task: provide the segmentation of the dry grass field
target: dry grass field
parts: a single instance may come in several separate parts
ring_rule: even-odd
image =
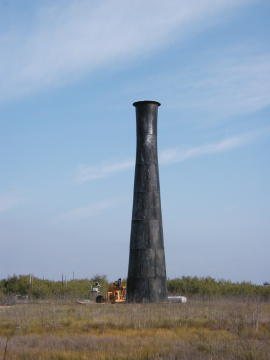
[[[224,360],[270,360],[270,303],[247,299],[235,299],[197,300],[193,299],[186,304],[160,304],[156,305],[144,304],[120,304],[116,305],[102,304],[81,305],[75,304],[61,304],[56,302],[19,305],[8,307],[0,307],[0,359],[9,360],[43,360],[47,359],[58,360],[96,359],[100,360],[127,359],[149,359]]]

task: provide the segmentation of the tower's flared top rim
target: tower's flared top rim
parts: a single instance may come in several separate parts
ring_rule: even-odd
[[[161,105],[159,102],[150,100],[145,100],[141,101],[138,101],[133,103],[133,107],[134,105],[135,107],[142,104],[153,104],[159,106]]]

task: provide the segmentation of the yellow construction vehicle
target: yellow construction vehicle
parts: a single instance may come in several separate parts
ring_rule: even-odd
[[[108,291],[104,295],[100,294],[96,296],[96,303],[113,303],[111,304],[118,303],[124,303],[126,300],[126,286],[123,286],[122,283],[121,278],[109,285]]]
[[[106,292],[102,288],[98,281],[95,282],[90,292],[90,298],[83,300],[78,300],[77,303],[80,304],[93,304],[93,302],[100,303],[109,303],[113,304],[118,303],[126,303],[126,292],[127,288],[123,284],[120,277],[118,280],[110,284]],[[181,303],[186,303],[188,299],[184,296],[178,296],[167,296],[166,302]]]

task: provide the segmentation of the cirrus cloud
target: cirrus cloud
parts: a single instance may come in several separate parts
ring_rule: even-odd
[[[216,21],[217,15],[256,0],[199,0],[173,0],[166,2],[159,0],[150,0],[146,2],[142,0],[127,1],[123,0],[106,0],[98,2],[82,0],[61,0],[56,2],[48,1],[36,7],[31,21],[21,19],[11,31],[0,33],[0,101],[27,94],[46,88],[62,85],[98,68],[146,55],[166,45],[179,37],[185,39],[194,28],[203,29]],[[24,25],[28,21],[29,25]]]
[[[189,148],[186,149],[177,147],[163,150],[159,154],[159,161],[161,165],[165,165],[175,163],[179,163],[189,159],[211,154],[215,154],[231,150],[245,145],[254,141],[259,137],[265,135],[269,135],[270,127],[265,127],[265,128],[226,138],[219,141]],[[83,183],[94,180],[108,177],[125,170],[133,168],[135,164],[133,160],[122,161],[110,164],[97,166],[80,165],[75,176],[75,181],[78,183]]]

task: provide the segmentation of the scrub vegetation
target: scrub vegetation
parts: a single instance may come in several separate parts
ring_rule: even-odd
[[[5,296],[13,294],[28,295],[33,299],[64,298],[69,298],[88,297],[92,285],[97,281],[101,284],[102,289],[105,291],[108,286],[108,281],[105,275],[97,275],[90,279],[80,279],[70,280],[54,281],[41,279],[27,275],[14,276],[0,280],[0,302]],[[189,296],[195,295],[208,297],[209,296],[249,296],[261,297],[265,299],[270,299],[270,286],[255,285],[249,282],[235,283],[223,280],[216,280],[210,277],[205,278],[191,277],[181,277],[183,278],[168,279],[167,284],[168,290],[170,294],[179,294]]]
[[[75,297],[88,297],[91,284],[88,280],[77,280],[56,282],[35,278],[29,281],[29,276],[15,276],[8,279],[3,279],[0,283],[3,305],[7,298],[13,294],[30,295],[30,302],[26,304],[4,305],[0,306],[0,359],[9,360],[67,360],[111,360],[116,359],[137,360],[179,360],[268,360],[270,352],[270,286],[258,286],[247,283],[234,283],[206,278],[186,277],[179,279],[168,280],[168,288],[171,294],[179,294],[188,296],[188,303],[140,304],[98,304],[92,303],[85,305],[76,304]],[[108,283],[105,276],[96,276],[92,281],[99,280],[105,289]]]

